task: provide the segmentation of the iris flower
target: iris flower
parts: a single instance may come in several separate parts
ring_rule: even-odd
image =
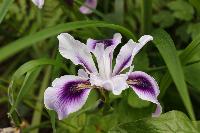
[[[47,109],[56,111],[60,120],[66,117],[71,113],[75,112],[82,108],[86,101],[91,90],[100,88],[105,90],[110,91],[115,95],[119,95],[122,91],[130,87],[137,94],[139,98],[155,103],[157,106],[156,111],[151,115],[155,116],[159,116],[162,110],[160,104],[157,99],[157,97],[159,94],[159,88],[154,78],[147,74],[141,71],[136,71],[132,72],[133,66],[131,66],[133,61],[134,57],[145,44],[149,41],[153,39],[153,37],[149,35],[145,35],[141,37],[137,43],[130,39],[121,49],[116,59],[116,61],[113,71],[112,68],[113,53],[117,45],[121,43],[121,39],[122,37],[120,33],[115,33],[112,39],[98,40],[88,39],[86,45],[75,39],[68,33],[62,33],[58,35],[59,45],[59,51],[61,55],[67,59],[69,59],[76,65],[81,65],[85,69],[78,69],[78,76],[72,75],[65,75],[59,78],[57,78],[52,82],[52,86],[47,88],[44,94],[44,103]],[[92,57],[92,53],[96,58],[98,69],[96,67]],[[122,71],[129,68],[129,71],[123,74]]]
[[[92,10],[90,9],[96,9],[97,4],[97,0],[85,0],[84,4],[80,7],[80,12],[84,14],[88,14],[92,13]],[[44,0],[32,0],[32,1],[38,8],[42,8],[44,4]],[[71,5],[72,5],[73,1],[74,0],[66,0],[67,3]]]

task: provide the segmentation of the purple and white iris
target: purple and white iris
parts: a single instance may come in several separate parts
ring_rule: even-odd
[[[67,59],[69,59],[76,65],[82,65],[84,69],[78,69],[78,76],[72,75],[66,75],[55,79],[52,83],[52,87],[48,87],[45,92],[44,97],[44,103],[47,108],[56,111],[60,120],[66,117],[71,113],[75,112],[83,107],[86,101],[91,90],[97,88],[101,88],[111,92],[116,95],[118,95],[124,90],[131,87],[136,94],[142,99],[155,103],[157,106],[155,113],[151,114],[154,116],[159,116],[162,110],[160,104],[157,99],[157,97],[159,94],[159,88],[156,82],[152,77],[145,73],[140,71],[136,71],[132,72],[133,66],[131,66],[134,57],[145,44],[149,41],[153,39],[151,35],[145,35],[140,38],[138,43],[134,42],[133,40],[129,40],[121,49],[116,59],[116,63],[113,70],[112,65],[113,54],[114,50],[121,41],[122,36],[118,33],[114,34],[113,39],[99,40],[88,39],[86,45],[75,39],[68,33],[62,33],[58,35],[59,43],[59,51],[61,55]],[[92,52],[96,58],[98,65],[98,70],[96,67],[92,57]],[[122,74],[121,72],[129,67],[129,72]]]
[[[85,0],[84,4],[80,7],[80,12],[84,14],[88,14],[92,13],[92,10],[90,9],[96,9],[97,5],[97,0]],[[44,0],[32,0],[32,1],[37,7],[41,9],[42,8],[44,4]],[[67,3],[71,5],[72,5],[73,1],[74,0],[66,0]]]

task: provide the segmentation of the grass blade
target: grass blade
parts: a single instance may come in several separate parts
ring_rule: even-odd
[[[49,81],[51,77],[50,78],[51,72],[51,67],[49,66],[45,71],[44,79],[43,80],[40,90],[38,97],[38,100],[36,104],[36,108],[40,110],[38,111],[39,110],[35,110],[33,116],[31,126],[33,127],[40,124],[42,114],[44,103],[43,105],[43,100],[44,92],[47,87],[49,83]],[[38,133],[39,129],[34,129],[36,130],[31,131],[31,133]]]
[[[0,25],[1,23],[3,20],[3,19],[7,12],[11,4],[14,0],[3,0],[3,3],[1,4],[0,11]]]
[[[16,99],[9,112],[10,115],[14,110],[15,110],[19,103],[26,94],[27,94],[28,90],[28,88],[29,90],[39,74],[40,70],[36,69],[33,70],[29,71],[26,75],[22,86],[18,94]]]
[[[141,30],[142,34],[146,34],[150,32],[151,28],[151,23],[152,9],[152,0],[141,0]]]
[[[200,34],[198,35],[197,36],[184,50],[180,55],[180,58],[183,65],[184,63],[184,65],[189,62],[190,62],[190,59],[195,55],[199,53],[200,49]]]
[[[13,74],[12,79],[15,80],[22,76],[23,75],[27,72],[36,67],[44,65],[52,65],[63,68],[67,73],[69,71],[67,67],[53,59],[43,58],[42,59],[38,59],[27,62],[21,66],[21,67],[17,69],[17,71]]]
[[[195,117],[191,102],[187,88],[185,81],[184,76],[183,70],[174,44],[173,41],[169,35],[163,30],[155,30],[152,35],[153,35],[154,38],[153,43],[155,44],[163,58],[168,68],[170,74],[176,86],[184,104],[192,120],[195,120]]]
[[[136,40],[136,38],[130,31],[125,28],[121,26],[104,22],[100,21],[76,21],[78,22],[73,22],[62,24],[52,27],[42,30],[34,34],[30,35],[27,36],[13,42],[1,48],[0,49],[0,62],[4,61],[4,60],[22,50],[35,44],[40,41],[52,36],[56,35],[62,32],[67,32],[73,30],[82,28],[95,27],[101,27],[113,29],[118,31],[125,35],[127,38],[131,38],[135,40]]]

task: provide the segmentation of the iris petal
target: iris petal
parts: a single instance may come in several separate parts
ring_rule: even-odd
[[[97,0],[85,0],[85,3],[83,4],[83,6],[80,7],[80,12],[84,14],[89,14],[92,13],[92,10],[91,9],[96,9],[96,6],[97,6]],[[88,7],[90,7],[88,8]],[[90,8],[92,8],[90,9]]]
[[[139,43],[134,42],[133,40],[129,40],[121,49],[116,59],[116,63],[113,71],[113,76],[118,74],[125,69],[131,66],[132,62],[134,57],[140,50],[148,41],[153,40],[153,37],[149,35],[146,35],[142,36],[139,40],[138,39]]]
[[[87,99],[91,89],[88,87],[89,83],[88,81],[80,77],[79,77],[72,75],[67,75],[63,76],[54,80],[52,84],[52,87],[48,87],[45,91],[44,96],[44,103],[47,109],[55,110],[57,112],[59,120],[63,119],[69,115],[69,114],[77,111],[82,108],[83,105],[85,104],[86,100]]]
[[[88,39],[87,41],[87,45],[90,50],[94,54],[96,58],[98,63],[99,73],[102,78],[107,79],[111,78],[112,72],[112,64],[113,52],[116,47],[120,42],[121,44],[121,39],[122,37],[120,33],[116,33],[115,35],[114,33],[113,39],[99,40]]]
[[[78,72],[78,76],[86,79],[89,79],[88,74],[84,69],[79,69]]]
[[[94,63],[91,55],[89,50],[87,46],[79,41],[74,39],[70,34],[66,33],[62,33],[58,36],[59,42],[59,51],[62,56],[68,59],[69,59],[76,65],[80,64],[81,65],[90,73],[97,72],[97,70]]]
[[[121,43],[121,39],[122,37],[120,33],[116,33],[115,35],[114,33],[113,39],[98,40],[91,39],[91,38],[87,40],[87,45],[92,53],[95,49],[97,44],[101,44],[104,45],[104,49],[109,48],[107,47],[112,47],[112,52],[116,46],[120,43]]]
[[[134,41],[133,40],[129,40],[120,50],[120,51],[116,59],[116,63],[114,68],[113,71],[113,76],[118,74],[122,71],[130,66],[132,62],[133,58],[132,56],[133,50],[134,49],[136,45]]]
[[[159,88],[155,80],[149,75],[143,72],[139,71],[136,71],[129,74],[128,79],[127,81],[129,85],[141,99],[149,101],[154,103],[157,104],[157,108],[155,112],[155,113],[151,114],[154,116],[159,116],[161,114],[162,110],[162,109],[159,102],[158,103],[157,97],[159,94]]]
[[[113,91],[111,92],[115,95],[120,95],[122,91],[128,88],[128,84],[126,83],[127,77],[127,75],[125,74],[119,74],[121,75],[117,75],[113,77],[109,80],[104,81],[103,86],[106,90]]]
[[[44,0],[32,0],[32,1],[38,8],[42,8],[44,4]]]

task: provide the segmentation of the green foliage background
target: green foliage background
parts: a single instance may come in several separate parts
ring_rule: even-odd
[[[73,6],[67,4],[66,0],[46,0],[44,6],[41,10],[34,6],[31,0],[0,0],[0,128],[12,127],[28,133],[49,132],[68,133],[103,133],[107,132],[112,133],[172,133],[176,132],[187,133],[196,133],[200,132],[200,50],[200,0],[98,0],[98,5],[96,10],[90,15],[84,15],[79,12],[79,8],[84,1],[79,0],[75,0]],[[100,96],[94,89],[90,95],[86,104],[80,111],[72,114],[67,118],[62,121],[59,121],[55,112],[45,109],[43,103],[43,95],[44,91],[56,77],[68,74],[76,74],[79,66],[75,66],[72,62],[61,57],[58,51],[58,41],[56,37],[60,32],[68,32],[83,42],[88,38],[102,39],[112,37],[113,33],[120,32],[123,36],[123,42],[117,50],[118,52],[122,45],[130,39],[137,40],[141,35],[148,34],[153,36],[154,40],[148,45],[135,57],[134,62],[135,70],[141,70],[146,72],[153,76],[158,82],[161,92],[159,96],[159,100],[163,108],[163,114],[158,118],[151,118],[151,114],[155,109],[155,105],[139,99],[130,88],[126,90],[119,96],[115,96],[109,93],[109,105],[105,105],[98,107]]]

